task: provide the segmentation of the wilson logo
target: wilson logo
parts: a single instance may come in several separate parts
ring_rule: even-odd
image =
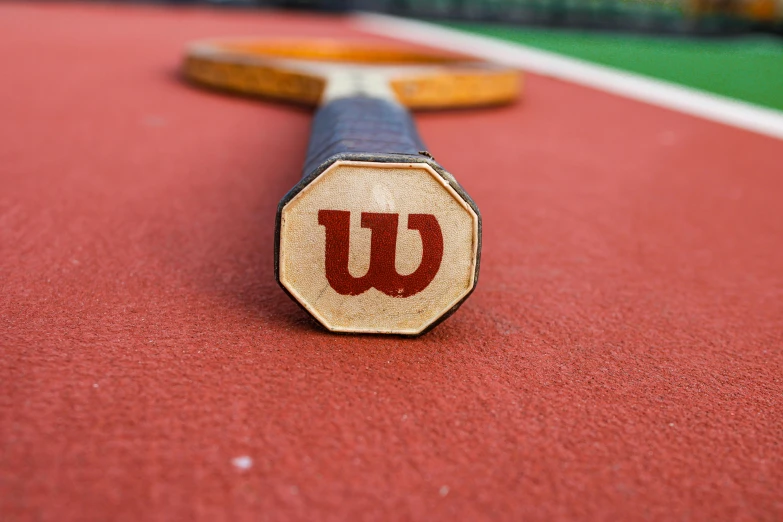
[[[409,297],[422,291],[429,285],[439,270],[443,255],[443,238],[439,223],[433,214],[409,214],[407,226],[409,230],[418,230],[422,241],[422,259],[417,269],[409,275],[400,275],[395,268],[399,214],[362,212],[361,217],[361,227],[371,229],[371,241],[369,269],[363,277],[355,277],[350,274],[348,268],[349,257],[350,211],[328,210],[320,210],[318,214],[318,223],[326,228],[325,253],[325,273],[330,286],[340,295],[359,295],[373,287],[387,295],[394,297]]]

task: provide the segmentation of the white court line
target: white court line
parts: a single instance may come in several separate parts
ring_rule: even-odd
[[[357,13],[354,19],[360,29],[367,32],[468,54],[528,71],[591,87],[618,95],[777,138],[783,140],[783,112],[763,107],[694,89],[607,67],[518,44],[447,28],[433,24],[377,14]]]

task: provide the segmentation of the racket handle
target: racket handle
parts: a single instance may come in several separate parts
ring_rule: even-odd
[[[319,108],[314,117],[303,176],[307,176],[335,155],[348,153],[417,155],[426,150],[419,136],[410,113],[401,105],[391,100],[362,96],[356,96],[337,99],[329,102]]]
[[[391,99],[352,95],[325,103],[315,114],[303,178],[281,199],[276,217],[275,240],[275,275],[279,284],[292,298],[327,329],[338,332],[420,335],[453,313],[474,289],[478,280],[481,246],[481,220],[478,208],[453,177],[425,151],[409,112]],[[350,259],[363,256],[366,268],[358,275]],[[407,266],[401,275],[397,266]]]

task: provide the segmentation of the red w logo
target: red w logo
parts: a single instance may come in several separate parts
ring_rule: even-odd
[[[398,222],[399,214],[383,213],[361,213],[361,227],[371,229],[371,238],[370,261],[368,272],[362,277],[353,277],[348,271],[350,211],[320,210],[318,216],[318,223],[326,228],[325,257],[326,277],[331,287],[341,295],[359,295],[373,287],[392,297],[409,297],[425,289],[430,283],[438,272],[443,257],[443,238],[439,223],[433,214],[409,214],[408,219],[408,229],[419,231],[422,241],[422,259],[420,265],[413,273],[403,276],[398,274],[395,266]]]

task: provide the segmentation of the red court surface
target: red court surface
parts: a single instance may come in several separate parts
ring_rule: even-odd
[[[456,175],[484,212],[484,245],[479,288],[456,315],[419,339],[332,336],[318,328],[274,283],[272,245],[276,202],[299,178],[311,116],[305,109],[221,95],[184,85],[176,77],[181,48],[190,39],[220,35],[355,36],[351,21],[305,15],[104,5],[0,5],[0,392],[0,518],[5,521],[274,520],[773,520],[783,519],[783,161],[783,142],[531,74],[524,102],[513,107],[418,115],[419,127],[434,156]]]

